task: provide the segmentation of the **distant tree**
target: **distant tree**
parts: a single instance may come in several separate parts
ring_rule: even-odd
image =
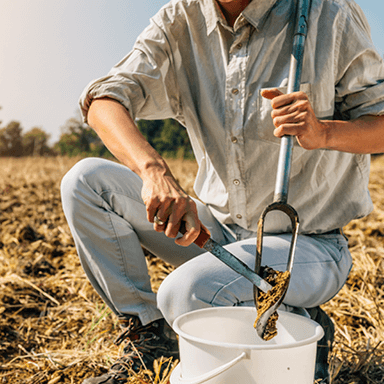
[[[155,142],[156,139],[160,137],[162,128],[163,128],[164,122],[163,120],[137,120],[137,125],[140,131],[149,143],[154,147],[156,147]]]
[[[151,145],[162,155],[166,157],[170,157],[193,158],[194,156],[186,130],[183,126],[173,119],[168,119],[164,120],[155,120],[151,121],[143,120],[139,120],[137,124],[140,130]]]
[[[168,119],[164,121],[163,126],[161,130],[160,136],[155,138],[154,141],[155,146],[159,152],[163,154],[166,157],[174,157],[189,158],[193,156],[192,148],[191,148],[188,136],[185,128],[180,125],[176,120]]]
[[[171,119],[166,120],[141,120],[137,121],[138,127],[148,142],[162,155],[166,157],[194,158],[193,153],[185,128],[176,121]],[[61,155],[74,156],[78,155],[82,156],[113,157],[94,130],[86,124],[82,122],[80,115],[69,119],[62,128],[62,133],[59,140],[54,146],[55,152]]]
[[[22,139],[23,149],[23,156],[37,156],[52,155],[53,153],[52,149],[48,147],[48,142],[50,135],[46,133],[43,129],[38,127],[35,127],[23,135]]]
[[[79,155],[94,156],[101,156],[112,157],[112,156],[104,145],[101,140],[93,129],[83,122],[80,116],[69,118],[62,128],[62,133],[58,142],[54,146],[55,151],[62,155],[75,156]]]
[[[12,121],[7,125],[0,129],[0,156],[10,156],[19,157],[23,155],[22,134],[22,128],[20,123],[16,121]]]

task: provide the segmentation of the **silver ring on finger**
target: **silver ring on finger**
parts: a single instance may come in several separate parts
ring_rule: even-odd
[[[164,225],[165,223],[165,222],[161,220],[156,216],[154,216],[154,223],[158,224],[159,225]]]

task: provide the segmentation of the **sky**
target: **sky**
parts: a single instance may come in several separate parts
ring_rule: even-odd
[[[14,120],[21,122],[24,133],[35,127],[42,128],[51,135],[51,145],[59,139],[62,127],[69,118],[78,116],[78,99],[85,86],[92,80],[105,75],[109,69],[130,51],[136,38],[148,24],[150,18],[169,0],[0,0],[0,120],[3,126]],[[384,0],[356,0],[364,12],[371,26],[372,38],[379,53],[384,57]]]

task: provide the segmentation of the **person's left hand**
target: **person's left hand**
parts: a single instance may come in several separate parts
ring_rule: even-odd
[[[272,117],[275,128],[274,135],[280,138],[285,135],[296,136],[298,142],[301,147],[308,150],[312,149],[325,148],[326,138],[326,123],[317,119],[307,95],[303,92],[296,92],[289,94],[284,94],[277,89],[272,89],[268,90],[263,90],[261,94],[264,98],[270,99],[273,108]]]

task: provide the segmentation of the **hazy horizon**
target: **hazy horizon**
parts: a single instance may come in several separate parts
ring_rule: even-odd
[[[14,120],[19,121],[26,132],[35,127],[42,128],[51,135],[51,143],[57,141],[60,135],[60,129],[68,119],[75,116],[78,112],[77,102],[82,91],[90,81],[107,73],[111,67],[130,51],[137,36],[149,24],[149,20],[168,0],[143,0],[138,3],[131,0],[68,0],[61,2],[46,0],[29,1],[25,0],[0,0],[2,11],[0,15],[0,54],[0,120],[3,126]],[[383,20],[384,8],[384,0],[362,0],[357,2],[365,13],[372,29],[372,37],[378,51],[383,57],[384,51],[384,24]]]

